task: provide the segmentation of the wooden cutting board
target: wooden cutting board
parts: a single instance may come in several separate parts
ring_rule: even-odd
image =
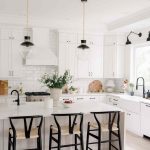
[[[98,92],[102,92],[103,88],[102,82],[98,80],[96,80],[92,81],[89,85],[89,87],[88,91],[91,92],[95,93]]]
[[[8,81],[6,80],[0,80],[0,95],[8,95]]]

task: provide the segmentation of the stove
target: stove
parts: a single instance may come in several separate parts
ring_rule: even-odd
[[[50,97],[50,93],[44,92],[25,92],[26,97],[26,101],[29,102],[36,102],[43,101],[48,97]]]

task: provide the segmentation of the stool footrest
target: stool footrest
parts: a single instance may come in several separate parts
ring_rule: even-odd
[[[60,146],[61,148],[66,147],[76,146],[74,145],[76,144],[70,144],[66,145],[62,145]],[[50,147],[53,148],[58,148],[58,146],[52,146],[54,147]],[[75,145],[79,145],[81,144],[77,144]]]
[[[119,140],[117,139],[113,139],[115,140],[109,140],[101,141],[101,143],[114,142]],[[99,142],[91,142],[88,144],[97,144]]]

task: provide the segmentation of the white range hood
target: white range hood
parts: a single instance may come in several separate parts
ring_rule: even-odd
[[[33,28],[33,40],[34,46],[32,47],[31,48],[29,53],[27,57],[26,58],[26,65],[51,65],[55,66],[58,65],[58,61],[57,57],[54,52],[55,51],[56,51],[55,49],[51,49],[50,44],[50,33],[49,29],[41,28]]]

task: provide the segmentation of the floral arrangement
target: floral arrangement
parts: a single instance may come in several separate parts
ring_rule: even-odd
[[[64,74],[61,76],[59,76],[59,75],[56,71],[53,75],[45,74],[41,77],[40,82],[47,86],[49,88],[57,88],[61,89],[62,88],[66,85],[70,83],[71,83],[72,77],[67,69]]]
[[[128,89],[128,83],[129,83],[127,79],[126,78],[123,82],[123,86],[122,87],[124,91],[127,91]]]

